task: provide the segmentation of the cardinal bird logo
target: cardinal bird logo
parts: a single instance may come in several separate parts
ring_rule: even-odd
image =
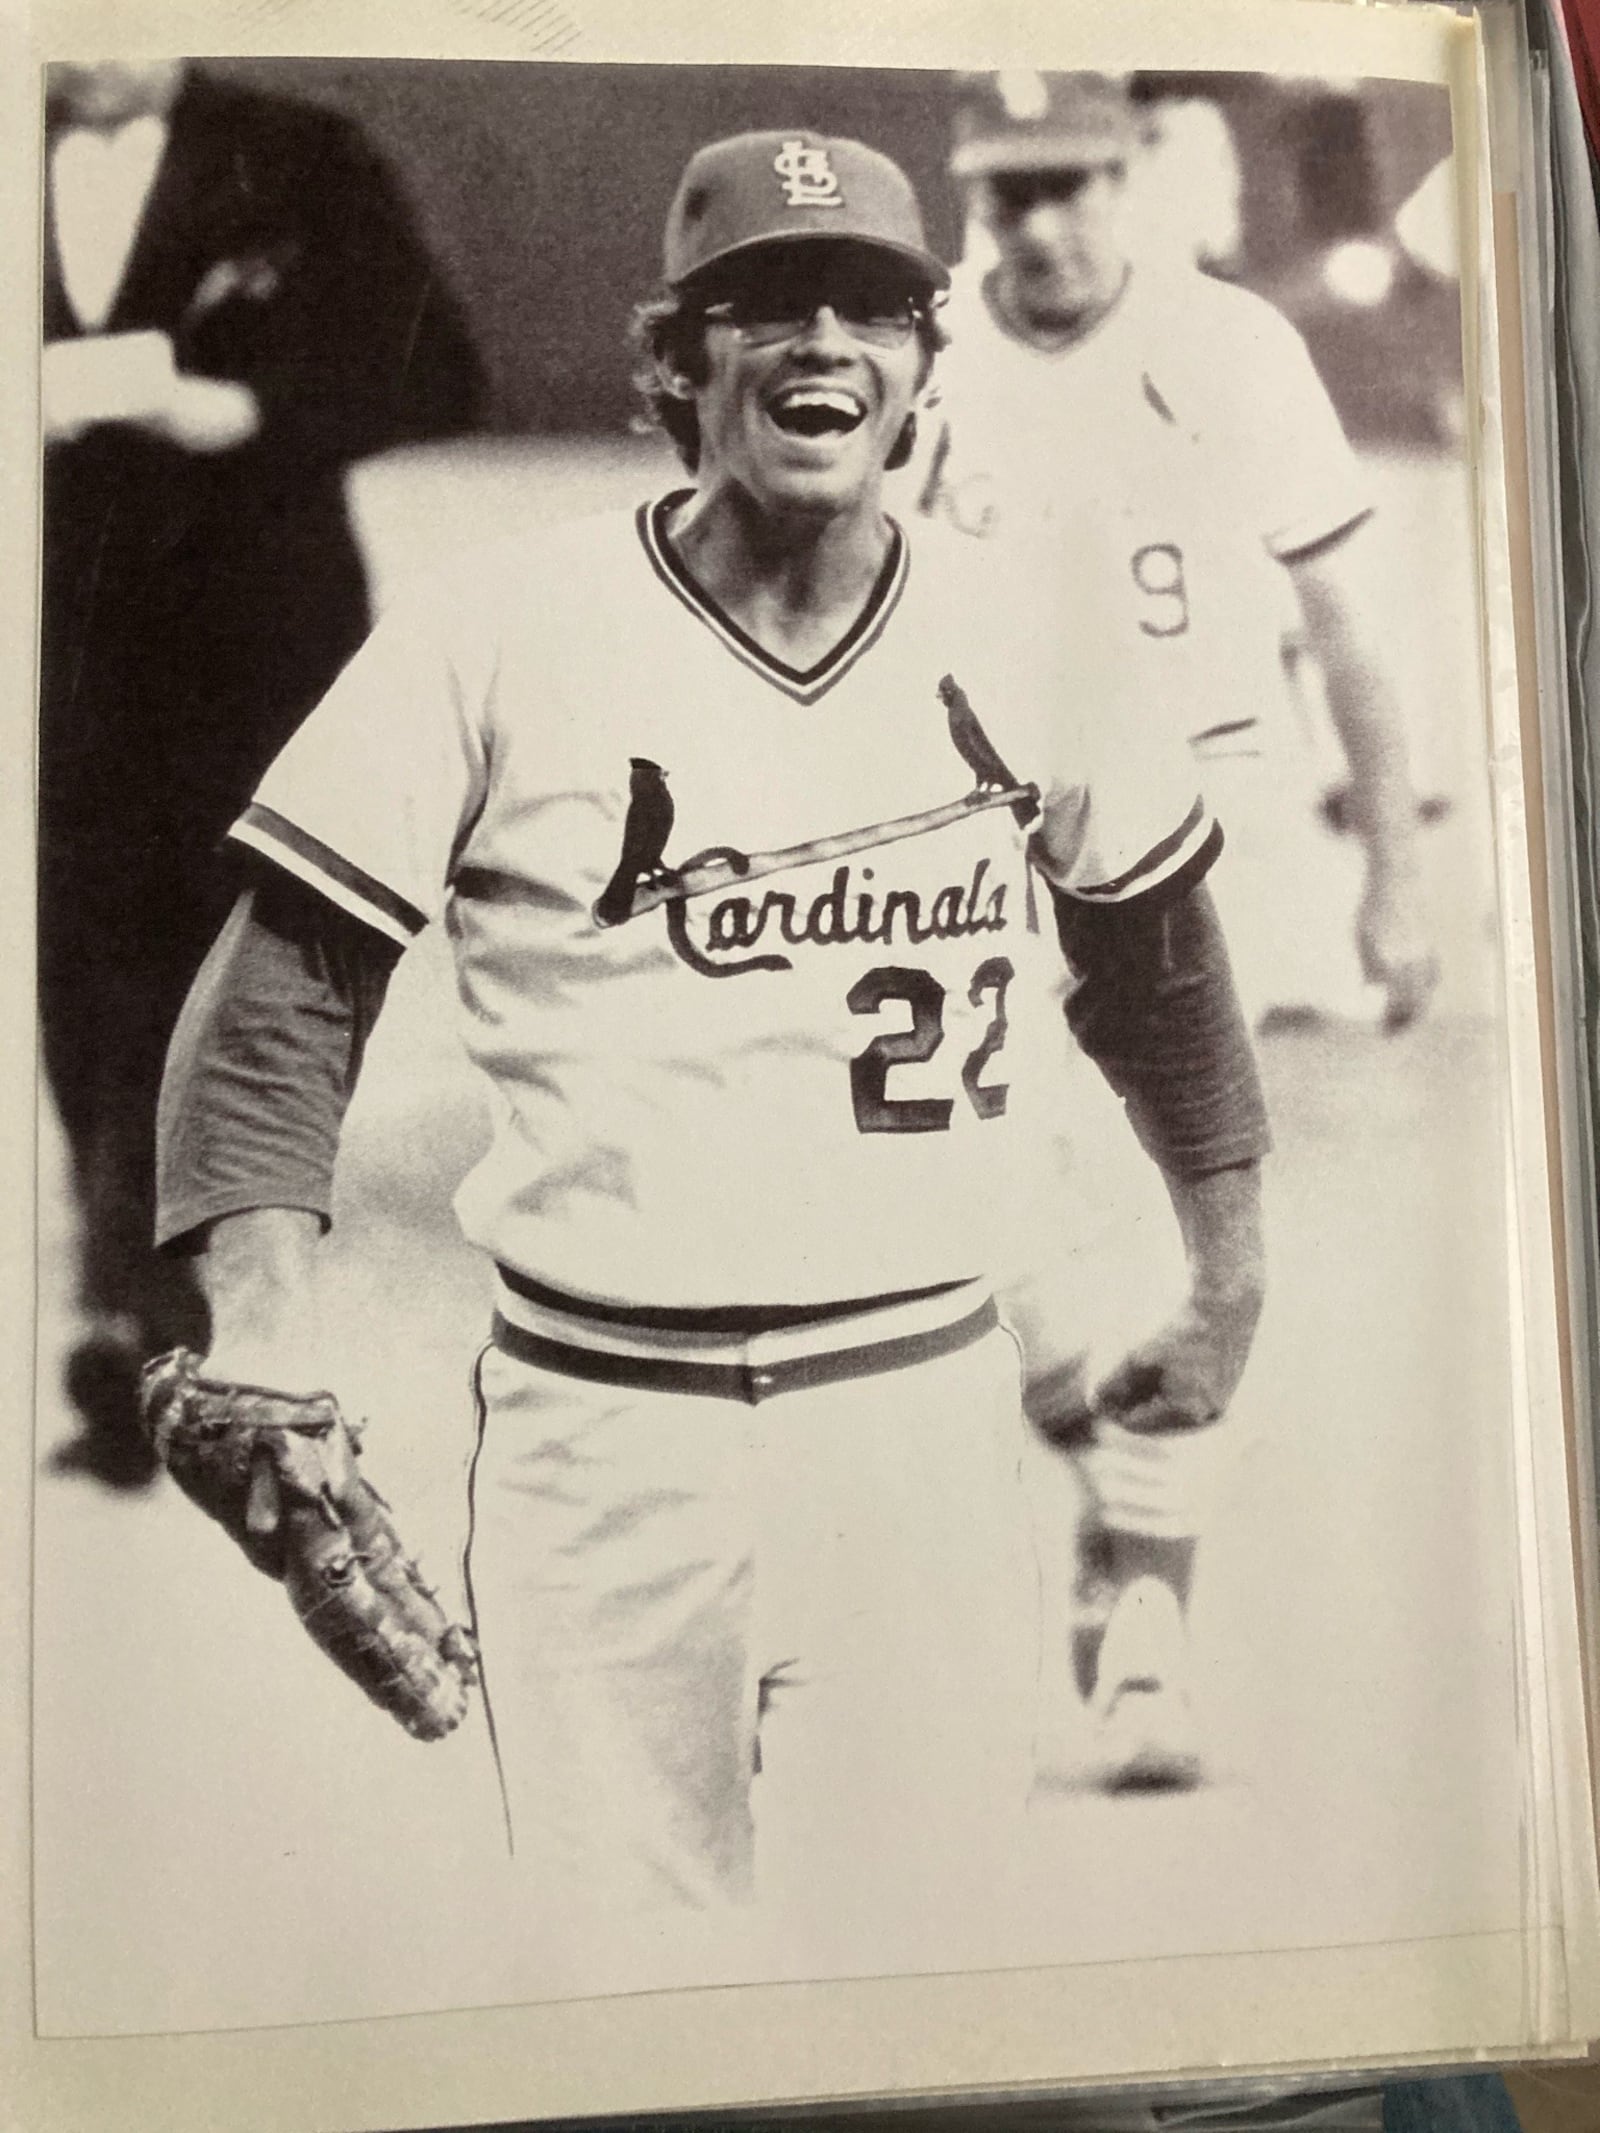
[[[733,845],[710,846],[674,866],[664,856],[676,816],[663,767],[646,758],[630,758],[629,796],[619,861],[592,915],[601,928],[616,927],[664,905],[669,938],[680,957],[701,974],[720,977],[756,970],[782,971],[793,967],[785,955],[770,953],[726,963],[709,958],[690,939],[686,907],[694,900],[746,888],[762,878],[851,856],[926,834],[988,809],[1007,806],[1021,829],[1038,815],[1039,791],[1034,784],[1019,784],[985,733],[963,688],[948,674],[937,684],[951,741],[976,784],[949,804],[769,851],[749,853]],[[851,936],[842,917],[826,934],[819,905],[817,938],[841,941]],[[949,923],[962,932],[999,922],[998,914],[981,921],[970,913]],[[967,901],[977,912],[981,882],[973,882]],[[840,870],[833,894],[844,896],[844,870]],[[795,901],[785,893],[773,892],[780,904]],[[863,926],[868,922],[864,903],[856,915]]]
[[[945,706],[950,737],[962,759],[973,772],[981,794],[1009,799],[1019,826],[1026,826],[1038,809],[1038,792],[1035,786],[1021,787],[996,751],[973,710],[966,693],[952,675],[946,674],[938,684],[938,693]]]
[[[616,926],[635,914],[635,893],[638,888],[671,890],[674,878],[663,858],[675,819],[675,809],[661,767],[648,759],[630,758],[629,800],[619,863],[608,885],[594,907],[594,918],[603,926]]]

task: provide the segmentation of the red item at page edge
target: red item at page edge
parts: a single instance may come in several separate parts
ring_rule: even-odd
[[[1600,157],[1600,0],[1562,0],[1576,85],[1591,151]]]

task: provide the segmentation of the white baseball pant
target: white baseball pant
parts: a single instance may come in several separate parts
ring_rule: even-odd
[[[967,1343],[926,1360],[746,1399],[582,1381],[506,1351],[506,1325],[479,1361],[480,1435],[473,1473],[469,1580],[509,1828],[518,1860],[570,1900],[609,1907],[815,1896],[830,1883],[849,1901],[900,1900],[908,1888],[977,1881],[1014,1852],[1031,1777],[1038,1637],[1037,1580],[1019,1479],[1018,1358],[1011,1336],[985,1319]],[[825,1352],[903,1338],[915,1349],[933,1307],[924,1304],[716,1346],[721,1365],[756,1375]],[[972,1325],[971,1290],[935,1314]],[[632,1335],[611,1344],[660,1356],[662,1343]]]

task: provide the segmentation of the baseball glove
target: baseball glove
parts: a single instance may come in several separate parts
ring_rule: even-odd
[[[329,1392],[297,1396],[202,1376],[195,1354],[180,1348],[146,1365],[140,1394],[143,1423],[157,1456],[184,1492],[229,1531],[258,1570],[282,1582],[307,1633],[349,1677],[417,1739],[441,1739],[461,1723],[476,1672],[476,1652],[467,1630],[449,1623],[397,1533],[386,1504],[358,1471],[359,1439]]]

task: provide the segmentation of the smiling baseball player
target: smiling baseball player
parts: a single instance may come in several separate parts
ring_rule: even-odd
[[[311,1385],[314,1267],[343,1109],[394,958],[434,918],[449,929],[469,1051],[496,1094],[499,1131],[457,1202],[466,1232],[495,1263],[498,1307],[480,1366],[468,1573],[494,1743],[516,1850],[592,1902],[698,1902],[806,1887],[823,1860],[931,1879],[1015,1835],[1027,1787],[1037,1611],[1017,1471],[1018,1360],[993,1301],[1029,1014],[1050,1006],[1058,933],[1077,976],[1075,1019],[1167,1178],[1190,1254],[1190,1298],[1123,1376],[1122,1432],[1169,1495],[1243,1369],[1260,1303],[1260,1091],[1202,877],[1220,841],[1182,749],[1127,745],[1115,714],[1121,662],[1088,579],[1060,618],[1021,598],[971,543],[890,519],[880,496],[941,339],[935,307],[946,282],[902,172],[867,146],[794,130],[713,143],[686,170],[665,226],[665,293],[639,309],[645,387],[694,480],[638,509],[492,545],[395,605],[265,781],[234,835],[261,863],[192,996],[170,1060],[162,1117],[162,1237],[200,1252],[214,1321],[193,1436],[244,1382],[289,1402],[253,1418],[248,1458]],[[1059,1355],[1035,1391],[1063,1432],[1100,1429],[1081,1370]]]

